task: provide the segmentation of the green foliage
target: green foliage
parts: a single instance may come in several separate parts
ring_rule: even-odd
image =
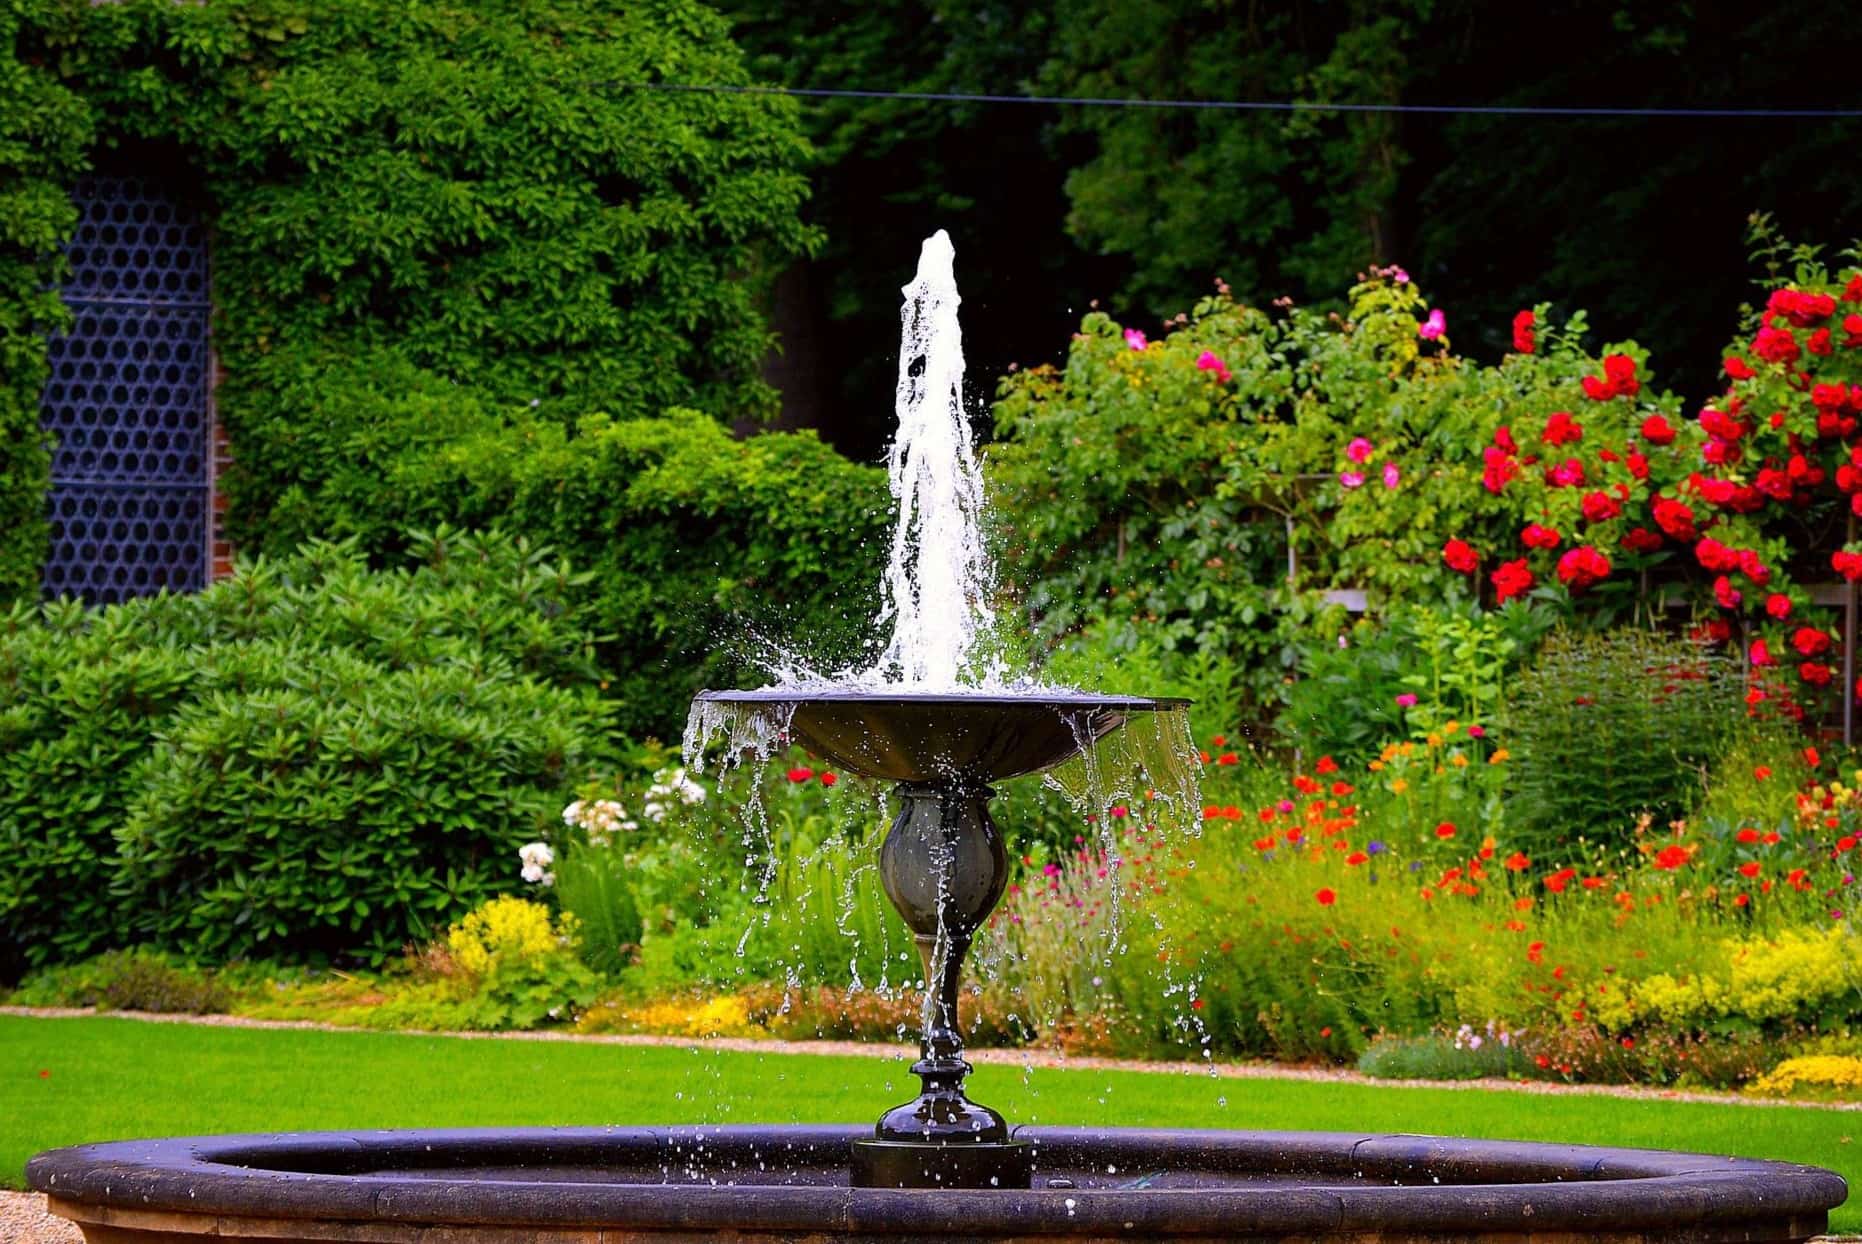
[[[1638,815],[1647,813],[1658,827],[1687,812],[1702,791],[1707,768],[1731,742],[1742,719],[1739,670],[1698,643],[1631,628],[1589,635],[1560,634],[1548,642],[1535,665],[1514,684],[1506,719],[1506,736],[1514,756],[1508,792],[1509,825],[1529,854],[1574,854],[1585,840],[1607,848],[1628,841]]]
[[[81,163],[94,137],[91,110],[43,65],[0,54],[0,601],[36,595],[47,535],[43,502],[49,483],[50,457],[46,436],[40,431],[39,395],[48,376],[46,336],[64,324],[68,316],[55,291],[65,263],[57,247],[75,228],[76,212],[63,183]],[[19,10],[10,5],[0,10],[0,48],[13,48],[20,34]]]
[[[187,169],[205,191],[214,227],[215,349],[226,378],[216,397],[238,466],[226,481],[232,535],[249,548],[346,531],[343,518],[315,505],[333,475],[352,485],[369,458],[345,459],[359,437],[384,445],[422,415],[469,409],[491,420],[536,406],[559,422],[596,409],[635,419],[679,403],[750,420],[773,412],[775,396],[757,373],[772,343],[758,304],[766,277],[816,241],[798,217],[807,152],[789,100],[627,89],[650,81],[748,82],[722,19],[692,0],[656,0],[618,10],[600,0],[505,0],[463,7],[258,0],[199,6],[143,0],[107,5],[33,0],[7,8],[0,85],[0,343],[4,343],[6,458],[0,458],[1,588],[29,582],[42,538],[43,450],[33,436],[45,332],[57,319],[55,248],[73,225],[66,185],[102,148]],[[458,431],[442,417],[422,440]],[[427,521],[461,517],[441,506]]]
[[[10,1005],[77,1007],[162,1013],[212,1014],[228,1011],[238,994],[212,972],[180,958],[145,949],[111,951],[76,964],[47,968],[33,974],[7,999]]]
[[[0,626],[0,831],[8,865],[0,873],[0,946],[31,964],[71,958],[137,940],[212,960],[263,954],[384,957],[428,933],[516,875],[516,848],[554,818],[562,792],[605,754],[607,722],[597,701],[576,577],[522,543],[441,532],[415,540],[414,565],[393,573],[371,573],[352,545],[310,545],[296,558],[252,563],[197,596],[149,598],[90,612],[67,602],[13,609]]]
[[[1452,1036],[1438,1035],[1383,1037],[1373,1041],[1359,1056],[1356,1070],[1378,1079],[1458,1081],[1482,1078],[1510,1078],[1524,1075],[1533,1064],[1516,1045],[1511,1035],[1489,1031],[1478,1033],[1466,1027]]]
[[[1256,712],[1271,713],[1303,659],[1337,638],[1344,624],[1337,592],[1360,592],[1374,617],[1400,601],[1440,600],[1452,609],[1493,594],[1480,573],[1470,578],[1443,565],[1444,544],[1458,538],[1482,548],[1508,548],[1547,503],[1576,508],[1577,498],[1484,486],[1481,453],[1502,426],[1540,420],[1581,397],[1580,380],[1600,367],[1580,346],[1583,318],[1541,328],[1537,353],[1512,355],[1498,367],[1475,364],[1417,336],[1425,305],[1414,283],[1380,270],[1352,289],[1350,316],[1328,317],[1296,307],[1274,316],[1220,296],[1203,301],[1163,338],[1143,344],[1100,312],[1086,316],[1063,368],[1034,368],[1004,380],[995,413],[1002,440],[990,452],[992,486],[1003,512],[1008,575],[1049,641],[1088,625],[1115,627],[1124,646],[1216,653],[1244,672]],[[1634,604],[1629,583],[1598,588],[1585,606],[1588,619],[1605,621]],[[1546,590],[1536,596],[1568,608],[1566,596]]]
[[[554,890],[561,909],[575,919],[580,939],[581,959],[603,976],[616,977],[632,962],[642,940],[643,924],[628,881],[629,865],[623,853],[578,842],[565,848],[556,859]]]
[[[773,433],[738,440],[704,414],[675,408],[660,418],[617,421],[589,415],[569,431],[551,419],[522,414],[505,421],[488,418],[476,397],[419,380],[387,356],[373,356],[319,401],[310,383],[300,392],[316,416],[297,420],[317,445],[316,484],[287,489],[261,546],[276,553],[322,531],[355,536],[371,551],[401,546],[409,523],[444,520],[516,532],[560,550],[587,576],[572,591],[592,617],[620,728],[633,736],[676,737],[693,690],[761,676],[771,640],[793,641],[819,669],[847,664],[867,642],[887,540],[888,509],[881,472],[848,462],[809,433]],[[357,393],[395,394],[392,418],[373,424],[355,415]]]
[[[1283,732],[1308,755],[1367,760],[1385,740],[1435,729],[1451,720],[1470,725],[1495,722],[1506,697],[1510,676],[1529,662],[1557,615],[1539,603],[1510,602],[1498,609],[1482,612],[1464,605],[1435,609],[1424,606],[1394,607],[1380,623],[1362,619],[1334,643],[1312,642],[1300,663],[1303,677],[1287,689],[1285,709],[1278,722]],[[1412,708],[1398,702],[1404,694],[1418,697]]]

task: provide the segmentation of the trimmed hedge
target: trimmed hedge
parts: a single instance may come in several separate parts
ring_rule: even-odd
[[[82,956],[123,944],[153,945],[209,960],[258,955],[383,959],[411,940],[423,939],[514,879],[517,848],[554,820],[574,784],[611,757],[576,577],[520,542],[442,532],[416,541],[416,565],[390,573],[371,573],[354,545],[312,544],[290,560],[254,562],[197,596],[159,596],[92,611],[66,602],[11,609],[0,624],[0,972]]]

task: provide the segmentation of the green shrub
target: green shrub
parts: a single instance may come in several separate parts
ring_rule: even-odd
[[[1528,855],[1569,856],[1582,840],[1604,848],[1629,842],[1638,814],[1648,814],[1658,827],[1686,813],[1700,796],[1709,765],[1727,748],[1744,719],[1738,668],[1728,659],[1695,642],[1632,628],[1588,635],[1560,634],[1547,643],[1536,664],[1513,685],[1506,720],[1506,737],[1513,756],[1508,792],[1509,828]]]
[[[215,973],[179,958],[144,949],[107,952],[78,964],[44,969],[30,976],[8,1000],[11,1005],[38,1006],[94,1007],[103,1010],[129,1010],[160,1013],[211,1014],[230,1010],[239,993],[218,978]]]
[[[574,576],[520,543],[441,532],[415,541],[415,565],[392,573],[372,573],[352,546],[310,545],[296,558],[251,563],[197,596],[150,598],[92,611],[68,603],[16,608],[0,622],[0,942],[13,966],[79,958],[103,948],[144,941],[211,961],[262,954],[386,957],[516,878],[516,848],[555,818],[563,792],[606,753],[606,731]]]
[[[622,852],[578,842],[560,851],[555,862],[554,892],[561,909],[575,919],[579,933],[582,960],[601,974],[614,977],[633,962],[643,937],[642,919],[628,882],[629,864]]]
[[[1382,1036],[1372,1042],[1359,1056],[1356,1069],[1365,1074],[1379,1079],[1464,1080],[1483,1078],[1509,1078],[1524,1075],[1533,1063],[1520,1051],[1512,1035],[1489,1024],[1484,1032],[1465,1026],[1452,1035]]]

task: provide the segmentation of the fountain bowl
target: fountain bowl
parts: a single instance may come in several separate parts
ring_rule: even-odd
[[[1034,1184],[1026,1190],[850,1188],[848,1146],[871,1129],[844,1125],[393,1131],[197,1137],[97,1144],[44,1152],[27,1164],[28,1183],[49,1196],[52,1211],[81,1225],[90,1244],[185,1244],[196,1241],[367,1241],[373,1244],[586,1244],[618,1240],[864,1241],[1070,1239],[1380,1241],[1585,1241],[1620,1244],[1800,1241],[1821,1234],[1847,1189],[1841,1177],[1819,1168],[1765,1161],[1641,1150],[1404,1135],[1022,1127],[1016,1134],[1036,1151]]]
[[[744,691],[701,691],[694,702],[728,706],[740,712],[763,712],[812,752],[851,774],[896,782],[931,784],[957,779],[984,784],[1049,768],[1121,727],[1136,714],[1185,708],[1188,700],[1110,695],[1042,689],[1019,692],[920,691],[835,685],[824,688],[776,687]]]

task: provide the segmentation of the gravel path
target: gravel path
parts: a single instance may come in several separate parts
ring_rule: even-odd
[[[45,1211],[45,1198],[37,1194],[0,1191],[0,1244],[80,1244],[82,1237],[77,1228],[63,1219],[52,1216]]]
[[[1467,1091],[1505,1091],[1552,1095],[1575,1095],[1739,1105],[1757,1108],[1792,1107],[1862,1112],[1862,1101],[1824,1102],[1789,1101],[1726,1093],[1615,1085],[1572,1084],[1494,1079],[1450,1081],[1378,1079],[1347,1068],[1291,1066],[1272,1062],[1171,1062],[1072,1056],[1034,1049],[969,1049],[965,1056],[973,1063],[1015,1066],[1030,1069],[1061,1068],[1185,1074],[1227,1078],[1353,1083],[1383,1087]],[[465,1032],[405,1034],[476,1040],[565,1041],[582,1043],[710,1049],[743,1052],[895,1058],[916,1056],[916,1046],[876,1042],[816,1041],[734,1038],[701,1039],[648,1035],[584,1035],[558,1031],[487,1033]],[[311,1021],[269,1021],[222,1015],[198,1016],[109,1011],[111,1017],[145,1022],[292,1030],[360,1031]],[[0,1007],[0,1015],[71,1019],[99,1014],[92,1009]]]

